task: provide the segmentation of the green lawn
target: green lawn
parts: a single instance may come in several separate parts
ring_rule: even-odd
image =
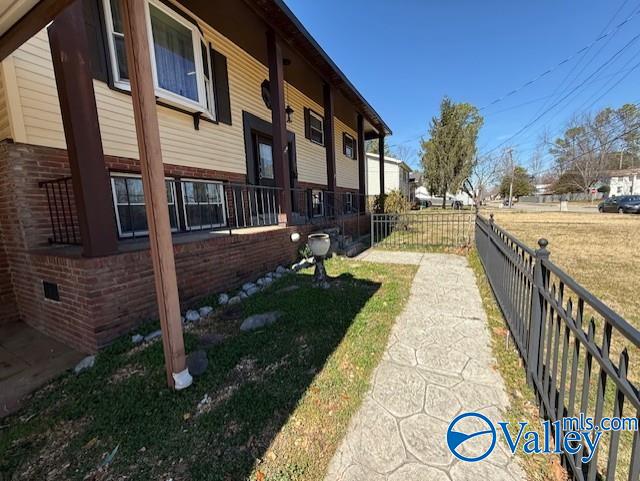
[[[211,320],[185,333],[187,351],[196,350],[207,333],[224,334],[224,341],[207,349],[209,368],[189,389],[175,394],[165,387],[162,347],[158,341],[143,347],[133,347],[126,337],[99,354],[95,368],[78,376],[66,375],[39,391],[21,412],[0,422],[0,479],[80,479],[266,480],[320,480],[368,386],[370,375],[380,359],[393,323],[406,301],[415,268],[410,266],[378,265],[338,259],[327,262],[329,274],[334,277],[332,289],[324,291],[311,288],[311,271],[288,276],[236,309],[218,310]],[[240,334],[238,326],[247,315],[278,309],[285,314],[276,324],[259,332]],[[300,289],[286,292],[276,292],[295,283]],[[198,407],[205,394],[211,400]],[[142,332],[148,332],[158,327],[150,324]]]

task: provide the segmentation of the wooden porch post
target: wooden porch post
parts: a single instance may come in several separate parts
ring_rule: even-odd
[[[281,189],[280,202],[280,215],[279,222],[286,224],[291,218],[291,204],[289,166],[287,148],[287,139],[285,109],[284,76],[283,60],[281,47],[274,31],[270,29],[267,33],[267,46],[271,103],[273,138],[273,158],[276,181],[276,186]]]
[[[365,161],[366,157],[365,146],[364,121],[362,114],[358,114],[357,119],[357,144],[358,166],[359,192],[361,198],[360,203],[360,212],[364,213],[366,209],[366,174],[366,165]]]
[[[323,86],[324,130],[326,158],[327,180],[327,189],[331,192],[335,193],[336,187],[336,160],[335,137],[334,102],[334,93],[330,84],[326,83]],[[335,202],[331,198],[329,202]]]
[[[151,252],[162,335],[168,385],[177,389],[188,387],[192,383],[186,365],[173,247],[169,216],[155,95],[145,14],[145,2],[138,0],[123,0],[123,22],[128,68],[130,78],[132,98],[148,224]]]
[[[78,221],[84,256],[89,257],[105,256],[117,252],[117,233],[112,204],[112,197],[108,174],[105,164],[93,84],[90,68],[90,57],[87,45],[82,0],[77,0],[57,16],[55,20],[48,29],[49,40],[64,129],[72,180],[74,199],[76,204]]]
[[[380,194],[385,194],[385,171],[384,166],[385,168],[384,152],[385,148],[384,141],[385,137],[383,133],[379,135],[379,146],[378,144],[379,151],[380,171],[379,175],[380,185]]]

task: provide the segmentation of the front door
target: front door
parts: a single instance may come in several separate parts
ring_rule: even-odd
[[[273,144],[271,138],[257,133],[254,138],[254,142],[256,165],[258,184],[262,186],[275,187],[275,177],[273,155]]]

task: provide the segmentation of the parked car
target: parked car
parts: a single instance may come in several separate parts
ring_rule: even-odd
[[[598,205],[599,212],[604,213],[633,213],[640,214],[640,195],[633,195],[629,196],[610,197]]]
[[[461,210],[463,207],[463,202],[459,200],[453,200],[451,203],[451,205],[452,209],[457,210]]]

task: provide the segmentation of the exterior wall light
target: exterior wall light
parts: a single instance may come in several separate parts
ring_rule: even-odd
[[[296,232],[290,235],[290,238],[291,242],[298,242],[300,239],[300,234]]]

